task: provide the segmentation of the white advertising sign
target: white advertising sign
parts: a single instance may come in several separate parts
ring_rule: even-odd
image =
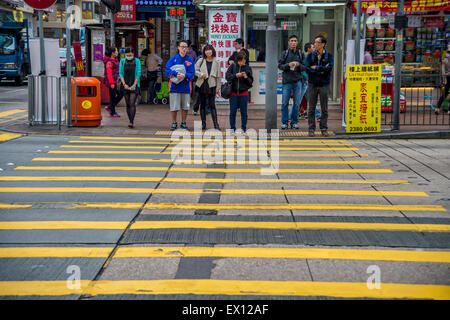
[[[233,43],[234,40],[241,37],[241,10],[210,10],[208,18],[209,23],[208,25],[209,43],[216,49],[216,57],[220,64],[222,76],[222,83],[225,83],[225,75],[228,68],[228,60],[235,50]],[[223,102],[227,101],[218,95],[216,101],[219,102]]]

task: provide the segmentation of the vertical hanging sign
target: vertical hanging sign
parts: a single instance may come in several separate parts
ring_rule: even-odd
[[[228,68],[228,60],[235,50],[233,44],[234,40],[241,37],[241,10],[210,10],[208,16],[209,26],[208,24],[209,43],[216,49],[216,57],[220,64],[223,84],[225,81],[225,75]],[[220,92],[217,97],[217,102],[227,101],[220,96]]]
[[[359,133],[380,132],[381,128],[381,65],[347,65],[347,88],[346,119],[347,123],[346,130],[347,133]]]

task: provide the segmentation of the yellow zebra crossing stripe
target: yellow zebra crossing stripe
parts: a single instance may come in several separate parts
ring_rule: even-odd
[[[146,155],[157,154],[172,154],[172,152],[164,151],[165,152],[151,151],[96,151],[76,150],[72,151],[62,150],[55,150],[53,151],[49,151],[48,154],[142,154]],[[285,157],[368,157],[368,154],[346,153],[334,153],[324,154],[302,153],[294,154],[284,153],[280,153],[279,156],[280,158]],[[227,155],[239,155],[258,156],[258,153],[242,153],[238,149],[236,153],[218,152],[212,152],[213,155],[221,154],[226,156]],[[203,155],[203,152],[191,152],[190,155]]]
[[[162,149],[166,150],[181,149],[172,147],[165,148],[164,146],[138,146],[106,145],[107,146],[99,145],[91,145],[93,146],[85,145],[80,146],[74,145],[61,145],[60,148],[92,148],[101,149],[99,148],[108,149],[157,149],[161,150]],[[276,150],[304,151],[333,151],[337,150],[342,151],[356,151],[360,149],[353,147],[300,147],[296,148],[292,147],[280,147]],[[244,148],[239,148],[239,151],[250,150],[259,152],[260,148],[250,148],[246,147]],[[214,146],[210,147],[202,148],[202,150],[209,150],[214,151],[216,148]],[[226,147],[222,150],[233,150],[235,149],[230,147]],[[270,150],[272,149],[269,146],[265,149]],[[196,149],[192,148],[194,151]],[[187,148],[188,146],[184,147]]]
[[[1,132],[0,133],[0,142],[9,141],[9,140],[17,138],[23,136],[22,134],[7,133]]]
[[[450,232],[450,225],[436,224],[416,224],[382,223],[358,223],[336,222],[289,222],[221,221],[207,221],[183,220],[181,221],[137,221],[131,226],[131,230],[148,229],[267,229],[290,230],[316,230],[320,229],[333,230],[355,230],[390,231],[427,232]],[[2,221],[0,224],[0,230],[69,230],[78,229],[113,230],[124,229],[128,226],[128,222],[106,221]]]
[[[450,225],[436,224],[409,224],[387,223],[364,223],[330,222],[277,222],[243,221],[208,221],[185,220],[181,221],[137,221],[131,226],[131,230],[146,229],[232,229],[236,228],[249,229],[267,229],[290,230],[316,230],[320,229],[333,230],[351,230],[394,231],[429,232],[450,232]]]
[[[19,113],[22,113],[26,111],[25,109],[12,109],[14,110],[9,110],[2,112],[0,112],[0,118],[6,117],[12,115]]]
[[[392,196],[415,197],[428,197],[428,194],[421,192],[399,191],[374,191],[352,190],[324,190],[320,189],[308,190],[289,190],[267,189],[179,189],[162,188],[160,189],[148,188],[120,188],[98,187],[0,187],[0,193],[45,193],[49,192],[90,193],[141,193],[164,194],[200,194],[204,193],[225,194],[251,194],[249,195],[262,194],[293,195],[338,195],[361,196]]]
[[[92,296],[103,295],[123,295],[127,294],[138,295],[184,294],[205,295],[231,295],[242,296],[246,295],[269,296],[322,296],[342,298],[367,298],[390,299],[427,299],[446,300],[450,299],[450,286],[442,285],[437,285],[382,283],[380,289],[372,290],[368,288],[367,283],[349,282],[288,281],[256,281],[201,279],[171,279],[167,280],[133,280],[111,281],[101,280],[97,281],[81,280],[79,289],[69,286],[67,281],[0,281],[0,296],[43,296],[88,295]]]
[[[275,162],[281,164],[315,164],[319,165],[324,164],[380,164],[380,161],[348,161],[344,160],[330,161],[324,161],[320,160],[314,161],[285,161],[281,160],[275,161],[255,161],[247,160],[243,161],[235,160],[220,160],[214,161],[204,160],[196,161],[198,160],[170,159],[150,159],[128,158],[60,158],[42,157],[32,158],[32,161],[66,162],[136,162],[163,162],[187,164],[205,164],[214,163],[237,164],[270,164]]]
[[[282,248],[252,247],[163,247],[159,246],[141,247],[120,246],[112,258],[168,258],[191,257],[223,257],[246,258],[289,259],[325,259],[342,260],[397,261],[443,263],[450,263],[450,251],[428,251],[377,249],[347,249],[325,248]],[[36,258],[40,257],[55,258],[70,258],[74,257],[91,258],[107,258],[113,251],[114,247],[5,247],[0,249],[0,258]]]
[[[116,181],[149,182],[163,182],[190,183],[206,183],[210,182],[227,184],[228,183],[263,183],[274,184],[295,183],[299,184],[303,183],[320,184],[409,184],[409,181],[405,180],[379,180],[373,179],[369,180],[355,179],[267,179],[225,178],[221,179],[207,178],[180,178],[158,177],[129,177],[83,176],[84,177],[76,176],[0,176],[0,181]]]
[[[60,171],[118,171],[116,170],[125,171],[162,171],[185,172],[214,172],[237,173],[260,173],[262,169],[250,169],[246,168],[242,169],[220,168],[202,168],[164,167],[150,167],[128,166],[129,167],[121,166],[19,166],[13,169],[16,170],[37,170]],[[292,169],[283,169],[275,170],[279,173],[393,173],[392,169]]]
[[[400,205],[358,204],[305,204],[259,203],[241,203],[217,204],[195,203],[148,203],[144,205],[144,209],[151,210],[194,210],[199,209],[234,210],[245,210],[249,212],[256,212],[260,210],[353,210],[366,212],[371,210],[376,211],[405,211],[428,212],[448,212],[442,205]],[[31,202],[29,203],[0,203],[0,209],[14,209],[31,208],[36,205],[39,208],[46,205],[59,207],[63,209],[90,209],[94,208],[99,209],[140,209],[143,203],[124,203],[116,202],[112,203],[104,202],[91,203],[87,202]]]

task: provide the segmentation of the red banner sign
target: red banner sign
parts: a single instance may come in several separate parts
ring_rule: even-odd
[[[136,9],[135,0],[120,0],[121,6],[121,11],[115,14],[115,20],[118,22],[136,21]]]
[[[418,0],[410,1],[406,0],[404,3],[404,13],[432,12],[433,11],[450,11],[450,2],[447,0]],[[375,13],[379,10],[384,13],[389,12],[397,12],[398,1],[392,1],[380,0],[376,1],[362,0],[361,5],[362,13]],[[353,13],[357,13],[357,1],[352,1],[352,9]]]
[[[74,50],[76,69],[77,73],[77,77],[84,77],[85,75],[84,66],[82,57],[81,46],[79,42],[74,42],[72,45],[72,46]]]
[[[444,16],[439,16],[441,17],[423,17],[424,26],[427,27],[432,27],[441,28],[445,26]]]

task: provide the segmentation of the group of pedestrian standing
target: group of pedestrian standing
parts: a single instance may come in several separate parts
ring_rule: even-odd
[[[300,103],[305,94],[308,102],[308,124],[309,136],[315,136],[316,118],[320,118],[320,129],[323,136],[327,136],[328,103],[329,89],[334,62],[333,55],[325,49],[327,39],[322,36],[317,36],[312,43],[305,44],[304,52],[298,47],[299,39],[293,34],[288,41],[288,49],[282,52],[278,66],[282,73],[282,84],[281,129],[287,129],[290,121],[291,129],[299,129],[298,123]],[[220,92],[222,84],[221,70],[214,47],[208,44],[203,46],[201,54],[198,58],[188,40],[182,40],[177,43],[178,53],[170,58],[165,67],[165,74],[169,81],[169,99],[172,123],[169,129],[174,130],[178,128],[177,115],[181,110],[181,121],[180,128],[187,129],[186,121],[191,102],[191,94],[195,91],[198,96],[198,100],[203,131],[207,128],[206,114],[210,112],[214,128],[220,130],[215,102],[216,94]],[[104,60],[105,68],[105,84],[109,87],[110,103],[106,109],[112,117],[121,117],[115,110],[116,105],[124,96],[129,120],[129,127],[133,129],[136,110],[136,100],[140,92],[141,62],[135,56],[132,48],[125,48],[125,58],[118,61],[118,50],[114,47],[107,50]],[[249,91],[253,84],[253,76],[249,61],[249,54],[242,39],[235,39],[234,44],[236,50],[228,60],[229,66],[225,75],[225,80],[231,88],[229,122],[232,130],[236,132],[236,116],[239,108],[241,116],[241,128],[244,133],[247,129]],[[155,99],[154,85],[162,64],[162,59],[149,51],[145,63],[149,85],[149,103]],[[321,113],[316,109],[319,98],[320,99]],[[289,104],[291,96],[294,103],[289,111]]]
[[[290,121],[291,129],[299,129],[298,123],[300,102],[305,94],[307,95],[308,105],[308,126],[309,136],[314,136],[316,128],[316,118],[320,118],[320,129],[323,136],[328,136],[328,105],[329,89],[334,62],[333,55],[325,49],[327,39],[322,36],[317,36],[314,40],[314,44],[308,43],[304,46],[305,55],[298,46],[298,37],[292,34],[288,41],[288,49],[282,52],[279,62],[278,67],[282,72],[282,103],[281,110],[282,114],[281,121],[281,130],[287,129]],[[318,99],[320,99],[321,112],[316,110]],[[289,111],[289,103],[292,95],[293,103]]]

